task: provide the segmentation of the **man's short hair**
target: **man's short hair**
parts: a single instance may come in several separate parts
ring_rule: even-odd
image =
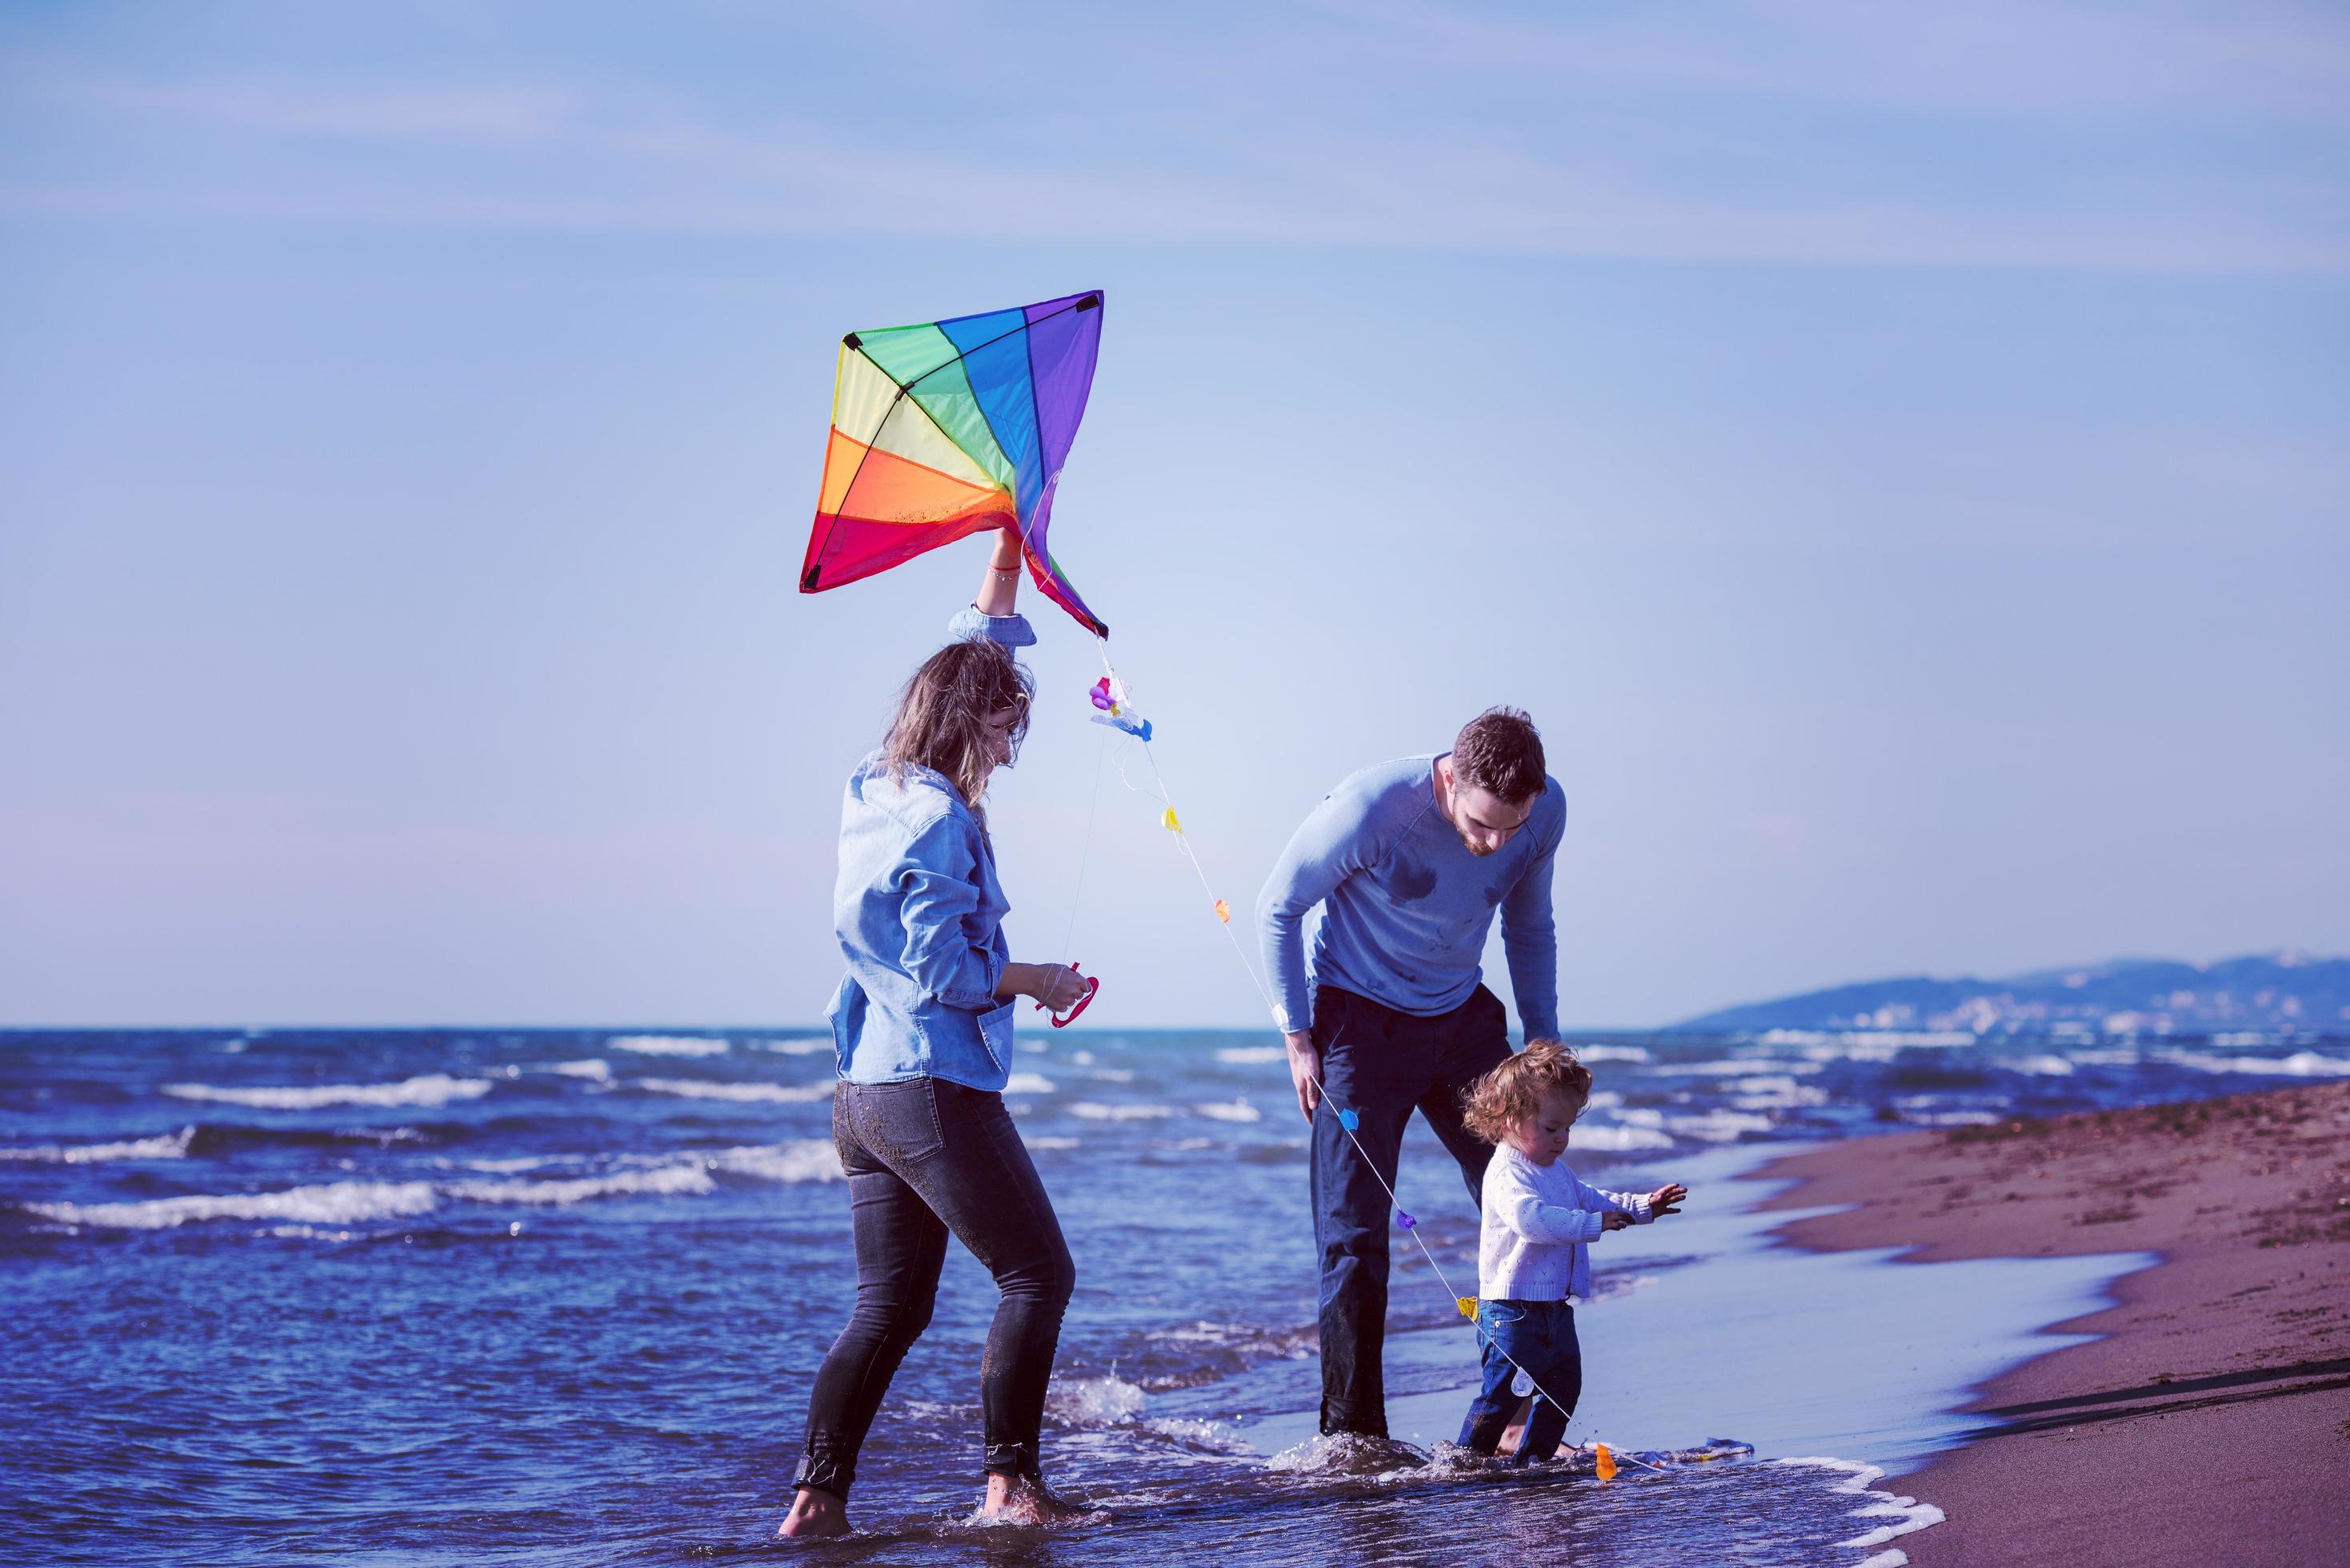
[[[1492,707],[1460,731],[1451,753],[1455,783],[1484,789],[1511,805],[1522,805],[1541,794],[1546,784],[1545,759],[1539,733],[1527,713],[1511,707]]]

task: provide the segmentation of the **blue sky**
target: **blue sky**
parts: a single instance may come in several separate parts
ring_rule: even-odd
[[[1571,805],[1558,890],[1565,1017],[1633,1026],[1773,993],[1892,972],[1995,972],[2115,955],[2350,950],[2350,617],[2349,22],[2319,7],[1718,5],[859,6],[12,6],[0,25],[0,1020],[21,1023],[814,1023],[835,975],[827,904],[837,785],[979,570],[976,543],[828,595],[795,594],[841,332],[1105,288],[1102,369],[1057,502],[1055,544],[1159,727],[1158,755],[1216,885],[1243,912],[1289,828],[1346,772],[1443,742],[1489,701],[1534,711]],[[1101,769],[1091,642],[1034,595],[1044,709],[995,808],[1020,956],[1074,956],[1105,975],[1103,1023],[1254,1023],[1263,1013],[1149,804]]]

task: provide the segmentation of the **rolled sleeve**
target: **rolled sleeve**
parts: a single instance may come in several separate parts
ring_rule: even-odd
[[[974,605],[967,605],[948,622],[949,637],[962,640],[978,639],[991,640],[1011,648],[1022,648],[1035,645],[1038,639],[1030,623],[1021,614],[999,617],[986,615]]]
[[[979,909],[980,894],[972,877],[977,859],[965,826],[955,816],[944,816],[917,836],[908,849],[908,863],[896,877],[902,895],[900,917],[905,934],[902,966],[925,1000],[972,1012],[984,1012],[997,1005],[995,992],[1004,963],[992,941],[973,941],[968,918]]]

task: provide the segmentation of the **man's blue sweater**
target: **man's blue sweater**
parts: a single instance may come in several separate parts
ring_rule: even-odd
[[[1278,1007],[1277,1023],[1287,1032],[1310,1028],[1311,995],[1303,938],[1304,917],[1318,902],[1326,910],[1313,947],[1312,983],[1335,985],[1408,1013],[1431,1017],[1466,1002],[1481,979],[1480,961],[1495,909],[1501,910],[1505,953],[1526,1039],[1557,1037],[1556,947],[1552,905],[1553,867],[1566,818],[1563,793],[1549,778],[1523,827],[1493,855],[1475,857],[1435,804],[1432,755],[1374,765],[1344,780],[1298,828],[1262,890],[1257,908],[1263,946]]]

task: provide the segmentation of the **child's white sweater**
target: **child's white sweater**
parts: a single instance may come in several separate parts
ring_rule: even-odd
[[[1586,1244],[1602,1235],[1604,1212],[1620,1210],[1640,1224],[1654,1220],[1647,1195],[1601,1191],[1580,1181],[1562,1159],[1544,1168],[1506,1144],[1497,1147],[1482,1183],[1479,1295],[1487,1300],[1557,1301],[1588,1296],[1592,1282]]]

